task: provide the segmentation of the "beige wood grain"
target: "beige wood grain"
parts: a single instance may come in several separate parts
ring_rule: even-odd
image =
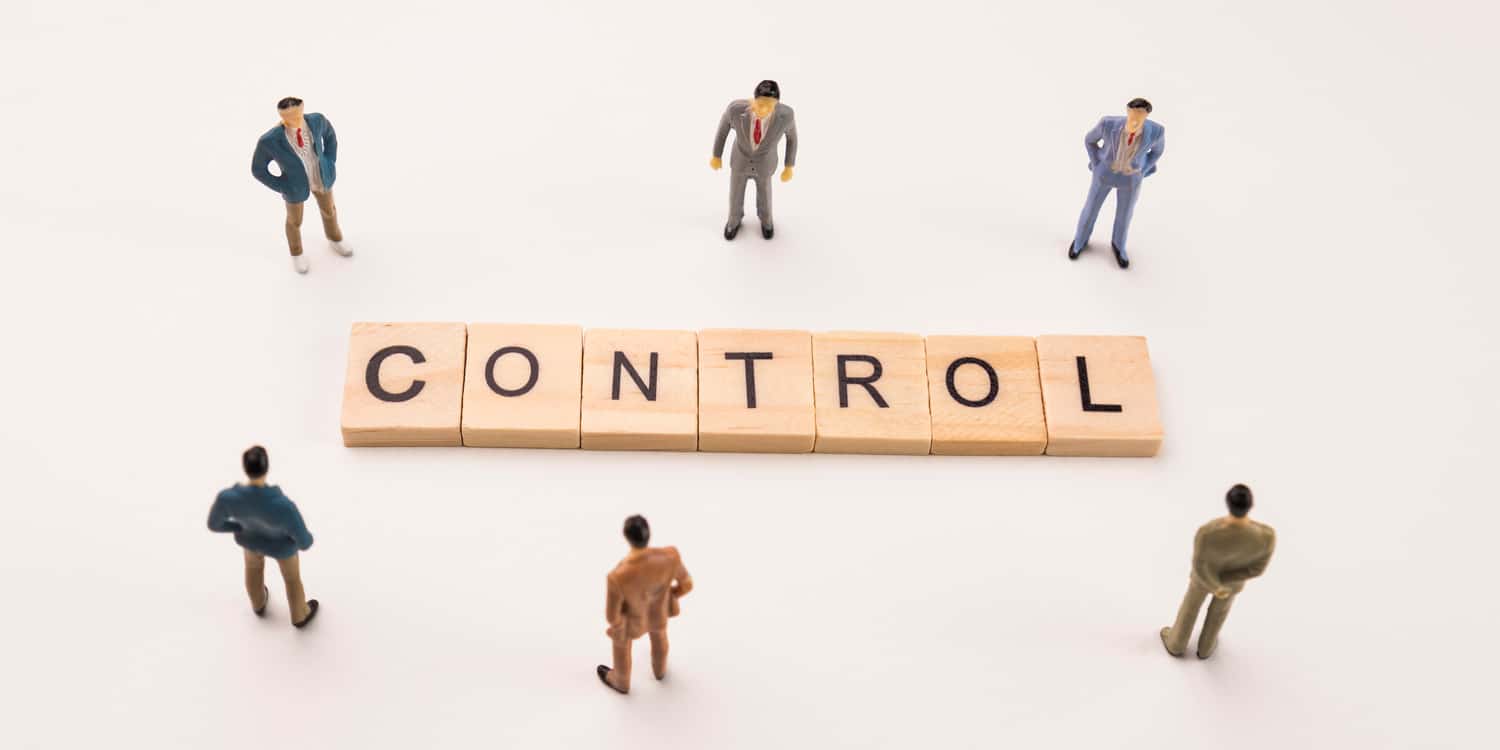
[[[951,336],[927,336],[926,341],[927,372],[932,428],[932,453],[948,455],[1040,455],[1046,447],[1047,439],[1035,341],[1030,337]],[[968,405],[949,394],[948,373],[953,364],[966,358],[977,359],[987,364],[994,372],[994,381],[981,365],[966,361],[953,370],[953,385],[959,397],[972,404],[989,401],[980,405]]]
[[[341,418],[343,441],[346,446],[460,446],[460,430],[467,330],[463,323],[375,323],[359,322],[352,324]],[[377,379],[381,387],[392,394],[404,393],[419,380],[424,381],[419,392],[408,400],[394,403],[378,399],[366,385],[367,366],[377,352],[391,346],[410,346],[420,352],[425,361],[418,363],[402,353],[387,357],[380,365]]]
[[[468,350],[462,416],[463,445],[476,447],[579,448],[582,358],[582,330],[579,326],[473,323],[468,325]],[[532,364],[523,354],[509,351],[496,359],[494,354],[509,347],[522,347],[536,358],[535,381],[523,394],[505,395],[523,389],[533,374]],[[503,393],[492,388],[489,382],[491,376]],[[487,373],[492,357],[494,361],[493,373]]]
[[[697,343],[695,332],[616,329],[589,329],[584,337],[582,414],[582,448],[598,450],[644,450],[695,451],[697,446]],[[651,352],[658,353],[656,400],[650,402],[623,368],[620,375],[620,398],[614,401],[611,390],[615,351],[622,352],[643,380],[649,384]]]
[[[815,437],[811,333],[802,331],[727,329],[707,329],[698,333],[699,366],[698,449],[704,451],[806,453],[813,449]],[[726,359],[726,353],[770,353],[773,358],[753,360],[755,407],[748,407],[746,361]]]
[[[931,436],[924,343],[921,337],[913,334],[889,333],[831,332],[813,334],[815,411],[817,434],[814,451],[825,453],[927,454],[930,448]],[[847,407],[840,406],[837,355],[869,355],[881,361],[881,377],[873,384],[888,406],[880,408],[864,386],[849,385]],[[846,374],[851,377],[869,376],[873,368],[866,363],[849,362]]]
[[[1159,450],[1163,437],[1154,378],[1145,338],[1136,336],[1042,336],[1036,339],[1048,434],[1047,454],[1062,456],[1154,456]],[[1084,411],[1076,359],[1085,356],[1092,403],[1120,405],[1120,412]]]

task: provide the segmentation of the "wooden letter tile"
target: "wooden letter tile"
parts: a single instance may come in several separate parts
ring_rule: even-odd
[[[465,446],[539,448],[578,448],[580,444],[580,420],[582,329],[576,326],[550,325],[470,324],[468,328],[468,355],[465,379],[462,421],[463,442]]]
[[[951,455],[1041,455],[1046,447],[1047,439],[1035,342],[1031,337],[927,336],[926,341],[927,376],[931,407],[932,453]]]
[[[341,419],[343,439],[345,446],[460,446],[460,427],[465,364],[466,328],[462,323],[355,323],[352,327]]]
[[[697,340],[692,331],[663,331],[608,329],[590,329],[584,335],[582,413],[582,448],[604,450],[660,450],[695,451],[697,444]]]
[[[811,333],[803,331],[712,329],[698,333],[699,367],[699,405],[698,448],[703,451],[723,451],[805,453],[813,450],[815,435]]]
[[[1129,336],[1043,336],[1036,339],[1048,434],[1047,454],[1065,456],[1153,456],[1158,452],[1163,436],[1153,375],[1145,338]]]
[[[830,453],[928,454],[931,442],[931,435],[924,342],[920,336],[910,334],[834,332],[813,335],[815,407],[817,433],[815,451]]]

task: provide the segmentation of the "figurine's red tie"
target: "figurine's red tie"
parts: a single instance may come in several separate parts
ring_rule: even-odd
[[[296,132],[297,140],[297,144],[299,148],[304,147],[304,143],[302,135],[302,129],[298,128]]]
[[[754,124],[753,137],[754,144],[758,146],[762,139],[762,132],[761,119],[757,117]]]

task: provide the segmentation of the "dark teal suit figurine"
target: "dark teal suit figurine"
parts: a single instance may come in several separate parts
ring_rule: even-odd
[[[255,615],[264,616],[270,594],[264,583],[265,557],[277,560],[285,586],[292,624],[299,629],[307,625],[318,612],[318,600],[306,600],[300,573],[299,552],[309,549],[314,542],[296,505],[277,486],[267,485],[265,479],[269,466],[268,454],[262,446],[253,446],[242,454],[242,465],[248,479],[248,484],[238,484],[219,492],[210,512],[206,526],[213,532],[233,533],[236,543],[244,550],[246,587]]]
[[[326,117],[319,113],[303,114],[303,100],[288,96],[277,104],[281,122],[259,138],[252,159],[251,172],[256,179],[281,195],[286,204],[285,231],[295,271],[305,274],[310,267],[302,252],[301,227],[304,205],[310,194],[318,204],[325,234],[333,251],[340,256],[349,257],[354,252],[343,240],[331,191],[335,180],[338,143],[335,130]],[[271,174],[269,164],[277,164],[279,174]]]
[[[1129,260],[1126,250],[1126,242],[1134,207],[1144,178],[1154,173],[1165,146],[1164,127],[1147,118],[1153,107],[1146,99],[1136,98],[1127,103],[1127,116],[1104,116],[1086,135],[1084,140],[1093,181],[1078,222],[1075,235],[1069,247],[1068,258],[1075,259],[1086,249],[1102,204],[1111,190],[1116,191],[1116,208],[1112,236],[1112,249],[1120,268],[1128,268]]]

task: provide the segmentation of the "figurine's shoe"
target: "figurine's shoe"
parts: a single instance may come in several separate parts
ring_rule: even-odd
[[[294,627],[301,629],[310,623],[315,617],[319,609],[319,604],[317,600],[308,600],[309,614],[302,621],[293,623]]]
[[[740,224],[736,224],[732,226],[725,226],[723,235],[726,240],[733,240],[736,236],[740,228]]]
[[[774,227],[768,226],[763,226],[761,227],[763,238],[767,240],[773,239],[774,231]]]
[[[334,253],[343,257],[351,257],[354,253],[353,248],[342,241],[334,241],[330,240],[328,244]]]
[[[265,601],[263,603],[259,608],[253,609],[253,613],[258,617],[263,617],[269,603],[269,593],[268,588],[263,587],[264,591],[263,596]]]
[[[628,695],[628,691],[619,689],[608,680],[607,676],[611,669],[610,667],[603,665],[597,665],[596,669],[596,673],[599,678],[606,686],[619,693]]]
[[[304,255],[296,255],[292,257],[292,263],[295,271],[300,274],[306,274],[311,266]]]
[[[1167,641],[1171,628],[1169,627],[1163,627],[1160,631],[1160,635],[1163,646],[1169,655],[1176,657],[1181,657],[1183,654],[1179,652],[1174,653],[1168,645]]]
[[[1216,640],[1209,648],[1206,654],[1202,649],[1201,643],[1196,653],[1197,657],[1201,660],[1205,660],[1211,657],[1217,646]]]
[[[1112,243],[1111,246],[1115,257],[1120,268],[1128,268],[1130,263],[1129,259],[1124,251]]]
[[[1074,248],[1074,243],[1070,242],[1067,255],[1070,260],[1076,260],[1082,252],[1086,249],[1086,246]]]

